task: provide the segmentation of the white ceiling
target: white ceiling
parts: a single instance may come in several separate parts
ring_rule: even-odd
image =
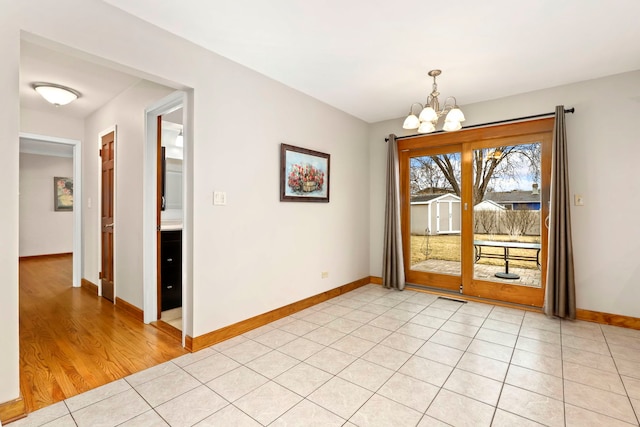
[[[154,0],[105,0],[111,4],[368,122],[397,118],[406,115],[412,102],[424,102],[432,81],[426,74],[430,69],[439,68],[444,72],[438,79],[441,96],[456,96],[459,104],[463,105],[599,77],[640,69],[640,0],[532,0],[517,2],[510,0],[459,0],[447,4],[425,0],[366,1],[362,0],[326,0],[319,2],[296,0],[271,0],[267,2],[254,0],[183,0],[179,2],[158,2]],[[21,47],[20,91],[22,107],[83,118],[141,79],[23,40]],[[35,81],[53,82],[74,88],[83,94],[80,99],[66,106],[55,107],[45,102],[30,86]]]
[[[22,40],[21,45],[20,78],[20,93],[21,107],[79,118],[83,118],[95,111],[129,87],[140,81],[139,78],[108,68]],[[65,106],[56,107],[44,100],[31,86],[35,82],[43,82],[60,84],[74,89],[82,93],[79,99]]]
[[[183,0],[176,2],[149,0],[104,0],[115,6],[364,120],[374,122],[406,115],[411,102],[424,102],[432,81],[426,74],[430,69],[441,68],[444,73],[437,79],[442,96],[456,96],[460,105],[468,104],[604,76],[640,69],[640,0],[484,0],[458,0],[449,2],[422,0],[330,0],[316,1],[294,0]]]

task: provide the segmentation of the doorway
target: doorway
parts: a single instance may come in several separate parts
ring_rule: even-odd
[[[182,331],[182,239],[183,217],[183,154],[184,142],[183,109],[181,106],[175,110],[162,115],[158,117],[158,145],[160,156],[160,165],[158,177],[158,186],[159,190],[158,201],[159,217],[158,256],[158,319],[178,330]]]
[[[399,141],[402,225],[407,282],[484,298],[541,307],[544,299],[547,244],[547,230],[545,220],[547,216],[550,184],[551,137],[553,118],[535,121],[418,137]]]
[[[190,194],[189,178],[190,162],[189,107],[187,93],[178,91],[146,108],[146,143],[144,181],[143,235],[144,319],[145,323],[158,322],[161,328],[169,324],[185,346],[186,335],[191,333],[189,318],[190,303],[189,294],[191,276],[189,266],[190,260],[189,251],[191,235]],[[162,156],[163,147],[166,155]]]
[[[73,163],[73,198],[75,201],[73,208],[73,219],[72,282],[73,287],[81,287],[83,257],[82,250],[82,219],[83,209],[81,201],[82,199],[82,150],[81,141],[76,140],[21,132],[19,136],[21,148],[21,152],[29,152],[50,155],[60,155],[60,151],[70,153]]]

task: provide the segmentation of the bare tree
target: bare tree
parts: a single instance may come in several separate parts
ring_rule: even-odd
[[[430,190],[435,193],[452,192],[452,190],[447,188],[447,181],[440,168],[435,163],[432,156],[425,156],[423,157],[416,157],[411,159],[410,177],[411,189],[411,193],[415,194],[419,192],[425,192],[425,190]]]
[[[526,144],[474,150],[472,160],[474,169],[473,200],[474,205],[482,201],[492,181],[500,178],[518,180],[520,176],[519,171],[524,167],[528,169],[529,175],[534,181],[538,181],[540,176],[540,166],[541,152],[539,143]],[[427,188],[449,188],[451,192],[461,196],[460,179],[461,173],[460,169],[461,165],[459,152],[434,156],[416,157],[412,159],[411,167],[412,171],[412,192],[417,192]]]

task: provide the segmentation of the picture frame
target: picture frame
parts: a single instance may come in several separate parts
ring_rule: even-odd
[[[73,178],[63,177],[54,177],[53,180],[54,207],[54,211],[73,211]]]
[[[330,190],[330,155],[325,153],[281,143],[280,188],[280,202],[312,202],[329,203]]]

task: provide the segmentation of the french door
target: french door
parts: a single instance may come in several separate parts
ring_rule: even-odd
[[[546,270],[548,201],[550,197],[550,173],[552,118],[534,121],[405,139],[398,142],[401,179],[401,217],[407,282],[441,289],[457,291],[463,294],[539,307],[543,304]]]

